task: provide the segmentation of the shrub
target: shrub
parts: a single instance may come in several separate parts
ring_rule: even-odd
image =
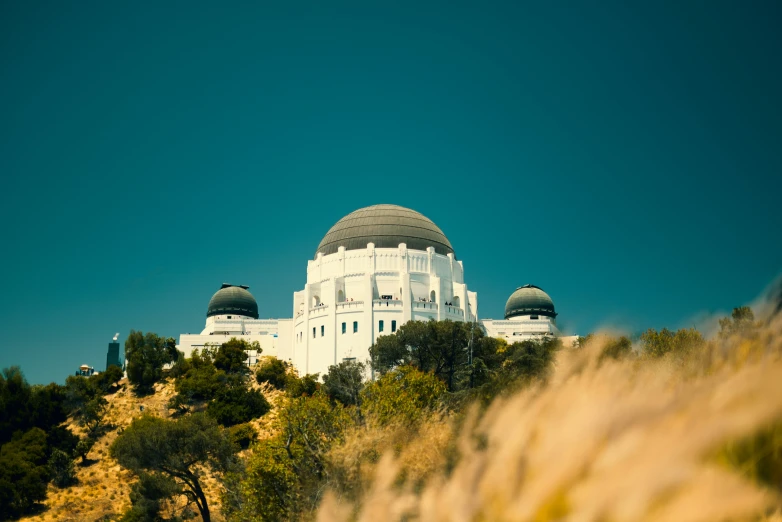
[[[218,391],[215,399],[208,404],[206,412],[220,424],[224,426],[231,426],[243,423],[263,415],[270,410],[271,406],[260,391],[247,389],[242,381],[233,385]]]
[[[280,390],[285,388],[287,375],[287,366],[285,362],[276,358],[270,358],[263,363],[258,369],[256,373],[256,379],[259,384],[266,382],[275,388]]]
[[[73,460],[64,452],[54,448],[48,462],[48,467],[52,482],[57,486],[61,488],[69,486],[75,482],[75,472]]]
[[[252,443],[256,441],[258,437],[258,433],[253,426],[247,423],[232,426],[229,430],[229,436],[231,441],[243,449],[247,449],[250,445]]]

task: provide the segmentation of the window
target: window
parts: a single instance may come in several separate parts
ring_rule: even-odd
[[[316,329],[314,326],[312,329],[312,337],[315,338],[316,336]]]
[[[538,320],[539,318],[539,316],[537,315],[531,315],[530,318],[532,320]]]
[[[385,331],[384,330],[384,322],[385,321],[381,320],[379,322],[379,327],[378,331],[381,332]]]
[[[321,336],[322,338],[325,334],[325,325],[322,325],[321,328]]]
[[[341,327],[342,334],[345,334],[346,332],[346,323],[344,322],[342,322]]]
[[[397,324],[396,320],[392,320],[391,325],[391,330],[393,332],[391,333],[396,332],[396,324]]]
[[[232,316],[227,316],[227,319],[232,319]]]
[[[357,333],[358,331],[358,323],[359,322],[355,321],[353,323],[353,333]]]

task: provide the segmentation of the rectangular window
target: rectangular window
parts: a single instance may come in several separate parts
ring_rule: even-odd
[[[396,320],[392,320],[391,327],[392,334],[394,332],[396,332]]]
[[[315,338],[316,336],[316,329],[314,326],[312,329],[312,337]]]
[[[321,327],[321,336],[322,338],[325,334],[325,327],[323,324]]]
[[[384,328],[384,322],[385,321],[381,320],[379,322],[379,332],[383,332]]]
[[[530,318],[532,320],[538,320],[539,318],[539,316],[537,315],[531,315]]]
[[[358,323],[359,322],[355,321],[353,323],[353,332],[356,333],[358,332]]]
[[[346,323],[344,322],[343,321],[341,326],[342,330],[342,334],[345,334],[346,332]]]

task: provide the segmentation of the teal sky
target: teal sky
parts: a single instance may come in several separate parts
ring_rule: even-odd
[[[104,368],[108,340],[119,331],[123,342],[131,328],[171,336],[202,330],[208,300],[223,282],[250,285],[264,317],[290,317],[292,292],[304,286],[307,261],[330,226],[353,209],[376,203],[395,203],[420,211],[441,226],[465,266],[466,283],[479,294],[480,316],[498,318],[511,291],[527,282],[543,287],[555,301],[563,330],[581,335],[608,324],[628,329],[690,326],[698,315],[726,310],[752,300],[782,269],[782,66],[782,3],[701,1],[639,2],[355,2],[6,2],[0,4],[0,209],[3,226],[0,367],[19,364],[31,382],[63,381],[81,362]]]

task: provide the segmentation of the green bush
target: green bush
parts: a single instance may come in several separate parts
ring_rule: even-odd
[[[207,406],[206,413],[213,418],[220,424],[227,427],[243,423],[266,414],[271,408],[271,406],[260,391],[248,389],[243,381],[218,390],[215,398]]]
[[[48,462],[48,467],[52,482],[57,486],[61,488],[69,486],[75,482],[75,470],[73,461],[68,454],[58,449],[54,449]]]
[[[300,378],[294,375],[288,375],[286,382],[286,392],[290,398],[294,398],[304,396],[313,396],[320,387],[318,380],[319,374],[308,374]]]
[[[287,377],[287,366],[285,362],[276,358],[270,358],[261,364],[256,373],[256,379],[259,384],[266,382],[275,388],[280,390],[285,389]]]
[[[247,449],[250,445],[252,443],[256,441],[258,437],[258,433],[253,426],[247,423],[232,426],[229,430],[229,439],[243,449]]]

